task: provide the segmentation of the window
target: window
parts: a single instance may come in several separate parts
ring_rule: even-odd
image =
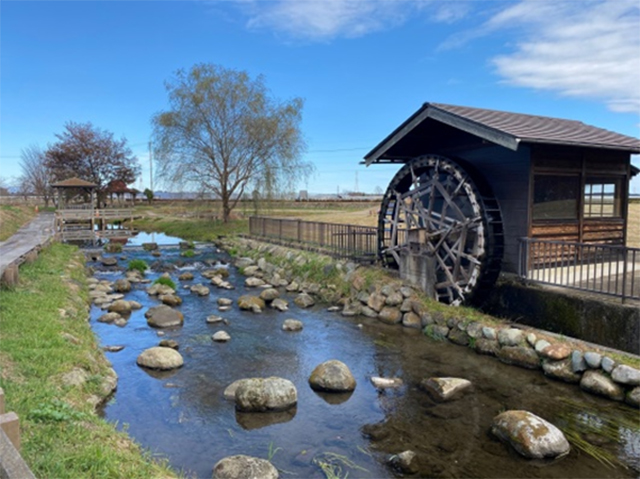
[[[584,197],[584,218],[596,218],[617,217],[621,217],[620,198],[620,179],[588,177],[585,182]]]
[[[540,220],[578,219],[578,204],[580,184],[578,175],[572,176],[534,175],[533,220]]]

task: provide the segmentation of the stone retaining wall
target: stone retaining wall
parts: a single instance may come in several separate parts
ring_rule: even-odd
[[[374,285],[367,286],[357,264],[327,259],[323,269],[334,268],[342,273],[341,280],[351,284],[351,292],[348,296],[331,297],[324,293],[335,291],[334,285],[311,283],[303,277],[296,277],[287,264],[303,265],[307,260],[299,251],[246,239],[220,245],[228,248],[235,247],[258,259],[250,269],[246,260],[242,263],[245,271],[267,283],[284,287],[289,291],[330,300],[333,305],[331,309],[345,316],[364,315],[388,324],[421,329],[429,337],[474,349],[478,354],[491,355],[505,363],[530,369],[536,369],[551,378],[575,384],[585,391],[617,401],[622,401],[637,409],[640,404],[640,370],[636,367],[640,362],[640,357],[598,347],[580,340],[558,337],[545,331],[529,327],[510,324],[491,317],[486,321],[467,319],[463,308],[454,310],[457,314],[445,314],[430,306],[419,291],[390,276]],[[271,264],[263,256],[276,257]],[[295,283],[296,289],[289,289]]]

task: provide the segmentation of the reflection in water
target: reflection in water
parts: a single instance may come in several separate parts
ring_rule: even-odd
[[[243,286],[243,277],[231,266],[228,280],[238,288],[230,291],[211,288],[211,294],[201,298],[182,287],[189,284],[210,282],[200,274],[205,265],[229,261],[227,255],[201,250],[191,263],[194,280],[180,282],[175,264],[185,260],[176,249],[162,249],[162,266],[146,275],[152,282],[166,269],[176,283],[184,304],[177,307],[185,316],[184,327],[164,332],[162,339],[175,339],[186,362],[181,369],[160,373],[138,368],[136,358],[145,349],[157,345],[161,338],[146,323],[143,312],[160,302],[145,293],[146,284],[137,284],[125,299],[139,301],[144,307],[133,312],[125,328],[95,321],[104,312],[93,306],[91,312],[92,326],[103,345],[123,344],[127,347],[118,353],[106,353],[120,378],[115,398],[105,409],[106,418],[128,426],[128,433],[155,454],[165,455],[174,467],[196,477],[210,477],[213,465],[224,456],[244,454],[271,459],[275,466],[292,478],[324,478],[319,464],[334,464],[326,458],[347,458],[339,463],[343,477],[393,478],[395,474],[386,464],[388,456],[410,449],[417,453],[418,477],[637,477],[640,460],[637,410],[582,393],[577,387],[548,379],[539,372],[507,366],[491,357],[477,355],[470,349],[432,341],[415,330],[382,324],[369,318],[345,318],[327,313],[320,306],[302,311],[287,297],[291,308],[286,314],[268,308],[261,314],[240,311],[234,306],[241,294],[260,294]],[[606,409],[615,418],[629,418],[608,428],[615,435],[602,445],[617,460],[610,468],[575,448],[564,460],[539,469],[488,434],[494,416],[507,409],[526,409],[561,427],[578,422],[567,420],[566,413],[575,414],[576,406],[568,409],[566,400],[576,401],[582,414],[598,417]],[[277,413],[236,413],[233,402],[223,399],[224,388],[241,378],[278,376],[292,381],[298,392],[298,409]],[[314,367],[332,358],[347,363],[359,385],[352,394],[315,393],[307,382]],[[473,391],[450,403],[436,403],[417,387],[423,379],[436,376],[468,378],[474,385]],[[211,335],[222,326],[207,324],[206,317],[218,313],[230,324],[223,326],[232,338],[227,344],[212,343]],[[369,377],[402,377],[404,388],[376,391]],[[282,322],[289,317],[304,321],[305,328],[294,336],[281,330]],[[217,298],[229,298],[235,303],[231,311],[218,312]],[[150,263],[156,260],[146,251],[127,252]],[[98,274],[113,281],[125,273]]]
[[[326,392],[314,391],[315,394],[322,399],[328,404],[337,405],[341,404],[349,400],[353,393],[354,392],[338,393],[332,393]]]
[[[261,412],[251,413],[236,411],[236,421],[243,429],[248,430],[259,429],[276,424],[289,422],[296,416],[297,410],[295,406],[285,411]]]

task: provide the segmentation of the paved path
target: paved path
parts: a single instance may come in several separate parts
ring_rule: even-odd
[[[6,268],[10,265],[16,263],[20,264],[28,253],[48,241],[54,235],[54,213],[41,213],[32,221],[18,230],[15,234],[6,241],[0,243],[0,279]]]

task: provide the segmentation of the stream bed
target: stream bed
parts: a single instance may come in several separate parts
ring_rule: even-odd
[[[386,463],[390,455],[410,449],[417,453],[419,472],[414,477],[480,477],[601,478],[637,477],[640,472],[640,421],[637,410],[584,393],[579,388],[546,378],[542,373],[504,365],[495,358],[477,354],[469,348],[434,341],[417,330],[387,325],[365,317],[346,318],[326,311],[326,305],[301,310],[293,302],[294,295],[283,294],[291,309],[284,313],[267,308],[260,314],[238,310],[235,300],[243,294],[259,294],[259,290],[244,287],[244,277],[232,266],[228,280],[236,290],[217,289],[199,274],[209,264],[231,261],[228,255],[213,248],[197,248],[194,258],[182,258],[179,248],[163,248],[159,258],[139,249],[108,256],[127,257],[118,261],[123,268],[131,258],[142,259],[154,267],[145,276],[153,281],[168,264],[179,265],[170,273],[184,302],[176,308],[185,315],[184,327],[159,332],[148,326],[143,313],[160,302],[146,293],[147,284],[137,284],[124,298],[142,303],[143,309],[134,311],[125,327],[95,321],[104,311],[92,305],[90,322],[102,345],[124,345],[122,352],[105,352],[119,377],[117,392],[104,408],[105,418],[115,422],[154,455],[167,458],[170,464],[188,477],[210,477],[214,463],[229,455],[244,454],[269,459],[279,469],[281,478],[313,478],[336,477],[388,478],[401,476]],[[526,409],[605,451],[599,461],[573,446],[570,455],[554,463],[526,460],[489,434],[493,417],[507,409]],[[293,381],[299,394],[296,409],[278,413],[240,413],[223,396],[224,389],[237,378],[278,376]],[[307,385],[310,373],[319,363],[336,358],[349,366],[358,384],[352,395],[318,394]],[[143,350],[157,345],[161,339],[176,339],[185,362],[181,369],[160,373],[137,367],[136,358]],[[435,403],[417,387],[422,379],[434,376],[460,377],[472,381],[474,391],[451,403]],[[379,391],[371,385],[370,376],[403,378],[404,387]],[[284,319],[301,319],[305,328],[299,332],[285,332],[281,328]],[[208,285],[212,293],[201,298],[182,286],[197,283]],[[121,271],[96,271],[95,278],[113,281],[125,276]],[[216,301],[220,296],[234,300],[232,310],[220,313]],[[214,343],[210,337],[222,328],[232,336],[228,343]],[[230,324],[207,324],[205,318],[213,313],[222,316]],[[178,281],[179,274],[190,270],[196,277],[191,281]],[[164,245],[176,239],[160,237],[156,241]],[[614,435],[599,433],[614,424]]]

